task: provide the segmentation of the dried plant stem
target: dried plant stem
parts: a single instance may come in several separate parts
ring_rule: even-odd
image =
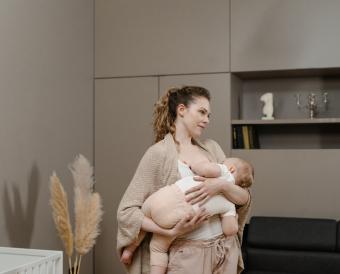
[[[76,254],[75,259],[75,260],[73,268],[72,274],[76,274],[77,272],[77,265],[78,261],[78,257]]]
[[[69,274],[73,274],[72,267],[71,257],[68,257],[69,267],[71,273]]]
[[[81,256],[80,254],[79,259],[77,270],[77,274],[79,274],[81,261],[82,257],[82,254]]]

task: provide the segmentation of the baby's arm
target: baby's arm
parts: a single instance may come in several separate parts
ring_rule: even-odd
[[[193,172],[198,175],[201,176],[208,178],[215,178],[221,176],[221,169],[218,164],[206,161],[200,161],[202,162],[193,163],[190,167]]]

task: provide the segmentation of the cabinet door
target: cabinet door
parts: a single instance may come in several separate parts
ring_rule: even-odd
[[[96,77],[178,74],[187,73],[212,72],[229,71],[229,0],[217,0],[213,1],[197,0],[178,0],[170,1],[148,0],[140,1],[96,0],[96,30],[95,34],[96,46]]]
[[[211,94],[211,113],[210,124],[204,133],[203,138],[209,138],[217,141],[227,155],[230,153],[231,143],[229,136],[231,137],[229,123],[230,125],[230,112],[229,108],[230,94],[230,74],[226,73],[222,73],[220,74],[194,75],[170,76],[160,78],[160,95],[164,94],[169,87],[177,86],[190,85],[201,86],[207,88]]]
[[[116,216],[116,212],[120,201],[133,175],[142,156],[146,150],[153,142],[152,130],[151,123],[152,119],[153,105],[157,99],[158,95],[158,83],[157,78],[134,78],[124,79],[109,79],[95,80],[95,160],[96,189],[103,198],[105,214],[102,225],[101,234],[96,245],[95,256],[95,273],[107,273],[124,274],[123,268],[116,255],[116,235],[117,231]]]
[[[340,67],[340,22],[339,17],[340,1],[326,0],[322,1],[316,0],[254,0],[250,1],[240,0],[231,0],[231,71],[252,71],[286,69],[335,67]]]
[[[238,150],[233,150],[232,154],[236,157],[241,157],[249,161],[253,164],[255,171],[255,182],[252,188],[252,200],[253,198],[252,213],[253,216],[279,216],[321,218],[333,218],[338,220],[340,217],[340,202],[339,195],[340,191],[339,174],[340,150],[334,149],[328,150],[256,150],[252,151]]]

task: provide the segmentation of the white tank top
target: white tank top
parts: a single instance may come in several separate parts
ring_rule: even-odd
[[[222,234],[223,234],[220,217],[216,215],[211,217],[206,221],[203,222],[202,225],[193,231],[182,236],[181,238],[193,240],[206,240],[211,239]],[[182,178],[189,176],[193,176],[195,175],[189,167],[189,166],[182,162],[183,161],[178,160],[178,169],[180,174]],[[181,184],[177,184],[180,189],[184,192],[194,186],[200,184],[200,182],[192,182],[190,179],[191,183],[186,185]],[[194,207],[195,209],[199,207],[197,203]]]

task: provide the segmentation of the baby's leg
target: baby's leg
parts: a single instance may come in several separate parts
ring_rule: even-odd
[[[193,207],[185,201],[185,197],[184,194],[177,185],[173,184],[162,188],[150,196],[144,203],[142,209],[145,214],[150,216],[155,223],[164,228],[171,228],[187,215],[193,212]],[[168,255],[167,253],[170,245],[175,238],[166,237],[161,235],[154,234],[150,243],[150,258],[151,274],[164,274],[166,271],[168,263]]]
[[[238,230],[238,221],[236,216],[223,216],[221,222],[222,220],[222,229],[225,236],[231,236],[237,234]]]
[[[151,270],[150,274],[165,274],[167,268],[168,262],[168,255],[167,253],[170,246],[175,237],[171,238],[172,237],[167,237],[157,234],[153,234],[150,244],[150,262]]]
[[[144,203],[142,207],[143,213],[150,218],[157,224],[162,227],[167,229],[171,228],[187,215],[193,212],[193,207],[185,201],[184,193],[175,185],[170,185],[162,188],[150,196]],[[152,237],[150,244],[150,258],[151,274],[164,274],[166,271],[168,263],[168,255],[167,253],[170,245],[175,238],[166,237],[155,233]]]

